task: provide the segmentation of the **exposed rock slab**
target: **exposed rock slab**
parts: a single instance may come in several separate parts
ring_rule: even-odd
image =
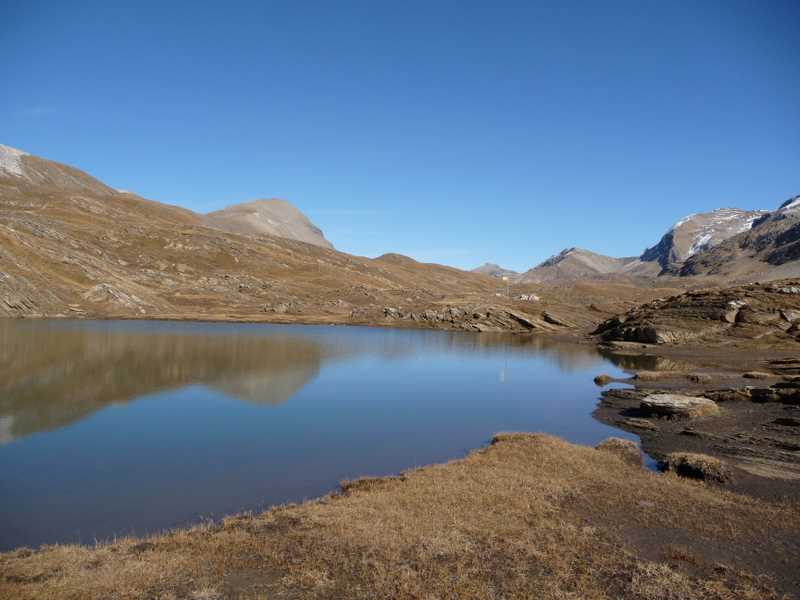
[[[675,418],[690,418],[719,415],[720,410],[716,403],[708,398],[689,396],[678,394],[653,394],[641,400],[641,408],[644,412],[660,416]]]

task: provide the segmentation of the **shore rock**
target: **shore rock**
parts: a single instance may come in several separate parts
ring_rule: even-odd
[[[767,379],[773,376],[769,373],[757,371],[749,371],[742,375],[743,378],[752,379]]]
[[[593,381],[598,386],[603,387],[614,381],[616,379],[606,374],[602,374],[595,377]]]
[[[690,418],[719,415],[720,410],[716,403],[708,398],[688,396],[677,394],[653,394],[643,399],[640,406],[643,411],[650,414],[674,418]]]
[[[724,483],[731,480],[731,473],[724,463],[718,459],[707,455],[681,452],[669,453],[664,460],[659,463],[659,467],[664,471],[674,472],[679,476],[711,482]]]

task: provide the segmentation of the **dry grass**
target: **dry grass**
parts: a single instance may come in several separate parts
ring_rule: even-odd
[[[298,505],[284,506],[261,514],[230,517],[221,523],[167,533],[144,540],[126,539],[92,548],[65,545],[0,555],[0,597],[5,598],[395,598],[399,599],[470,598],[602,599],[774,598],[773,584],[785,590],[797,585],[797,555],[792,544],[800,538],[800,514],[796,506],[772,505],[670,476],[660,476],[629,465],[617,455],[567,443],[545,435],[503,434],[491,445],[461,460],[411,471],[395,478],[358,480],[345,485],[341,494]],[[769,559],[761,562],[736,550],[750,546]],[[652,540],[641,537],[647,531],[659,532]]]
[[[714,457],[702,454],[682,452],[675,452],[667,455],[664,461],[664,465],[667,469],[675,472],[680,475],[706,481],[724,482],[729,480],[731,476],[729,470],[722,461]]]

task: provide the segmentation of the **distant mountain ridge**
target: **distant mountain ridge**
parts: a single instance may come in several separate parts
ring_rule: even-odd
[[[763,279],[800,276],[800,195],[786,201],[775,211],[722,208],[707,212],[691,214],[679,220],[662,236],[658,243],[647,249],[638,257],[617,258],[603,255],[579,248],[568,248],[521,274],[510,274],[511,279],[519,283],[540,283],[609,278],[650,278],[662,275],[685,277],[697,275],[710,275],[737,278],[757,277]],[[500,268],[490,263],[473,271],[493,275],[492,268]]]
[[[570,280],[607,275],[619,272],[636,259],[632,258],[615,258],[602,255],[580,248],[568,248],[544,261],[535,267],[520,275],[518,281],[522,283],[540,283],[552,281]]]
[[[304,214],[288,201],[277,199],[251,201],[233,205],[204,215],[169,205],[160,205],[174,211],[184,211],[189,219],[196,223],[231,233],[243,235],[271,235],[333,249],[333,245],[326,239],[321,229],[312,223]],[[23,186],[44,186],[70,192],[121,196],[139,198],[136,194],[122,190],[115,190],[82,171],[66,165],[31,155],[21,150],[0,144],[0,177],[5,177]]]
[[[301,212],[293,205],[287,201],[279,199],[261,199],[234,205],[206,214],[203,220],[207,226],[238,234],[251,235],[261,235],[265,234],[292,239],[332,249],[333,245],[326,239],[321,229],[316,226]]]
[[[504,268],[494,263],[488,262],[472,270],[472,272],[490,276],[490,277],[499,278],[506,277],[515,278],[519,276],[518,272]]]

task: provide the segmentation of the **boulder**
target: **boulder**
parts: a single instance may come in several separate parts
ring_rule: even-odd
[[[641,401],[640,408],[645,412],[652,415],[676,418],[690,418],[719,415],[720,410],[716,403],[708,398],[688,396],[677,394],[652,394]]]
[[[616,437],[611,437],[606,439],[596,446],[597,450],[608,452],[615,454],[628,463],[637,466],[641,466],[641,453],[636,443],[630,440]]]
[[[384,307],[383,311],[384,313],[384,317],[388,319],[401,319],[403,316],[400,310],[396,308],[392,307]]]
[[[768,373],[757,371],[750,371],[743,374],[742,377],[749,379],[769,379],[772,375]]]
[[[731,475],[729,470],[721,460],[704,454],[677,452],[668,454],[659,464],[660,470],[673,472],[680,476],[705,481],[720,483],[730,481]]]

